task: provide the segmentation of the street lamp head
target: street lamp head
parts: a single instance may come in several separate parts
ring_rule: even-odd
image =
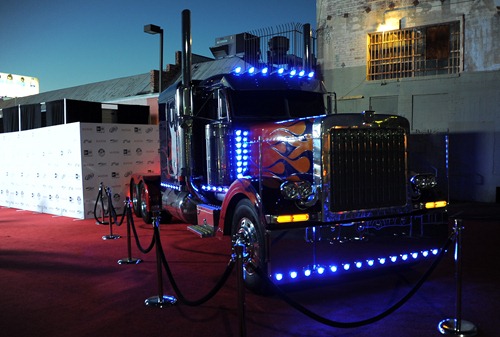
[[[163,33],[163,29],[160,27],[156,25],[150,24],[144,26],[144,31],[145,33],[154,34]]]
[[[159,34],[160,36],[160,60],[159,71],[158,84],[158,88],[159,92],[162,92],[163,88],[163,82],[162,78],[163,68],[163,29],[160,27],[156,25],[150,24],[144,26],[144,31],[145,33],[154,34]]]

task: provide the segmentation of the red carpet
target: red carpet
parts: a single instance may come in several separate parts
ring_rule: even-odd
[[[127,250],[126,226],[114,227],[113,232],[123,237],[116,240],[101,240],[103,235],[109,234],[109,226],[97,225],[92,220],[78,220],[0,207],[0,337],[34,336],[42,337],[117,336],[240,336],[235,270],[223,287],[211,300],[200,306],[194,307],[179,303],[172,307],[160,309],[144,306],[144,300],[159,293],[155,253],[141,254],[132,240],[132,256],[145,261],[136,265],[118,265],[117,260],[128,257]],[[441,319],[455,317],[455,293],[452,257],[449,252],[427,283],[399,310],[378,322],[360,328],[348,329],[333,328],[319,323],[287,305],[277,297],[263,297],[246,292],[246,336],[297,336],[302,337],[335,336],[347,337],[368,336],[441,336],[436,327]],[[500,307],[500,248],[498,244],[499,204],[470,208],[463,214],[466,228],[464,234],[463,318],[477,324],[480,336],[495,337],[499,335],[496,321]],[[428,265],[420,265],[416,268],[390,273],[365,275],[361,278],[337,281],[331,285],[291,291],[290,296],[318,314],[336,321],[357,321],[379,314],[405,295],[425,271]],[[199,239],[188,231],[185,224],[161,225],[160,233],[165,254],[178,285],[188,299],[195,300],[205,295],[221,277],[229,260],[230,239]],[[153,227],[136,220],[136,227],[143,247],[148,247],[153,235]],[[163,272],[164,294],[174,295],[167,277]]]

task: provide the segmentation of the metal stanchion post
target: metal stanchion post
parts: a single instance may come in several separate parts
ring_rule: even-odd
[[[160,210],[154,212],[154,220],[153,218],[154,231],[156,250],[157,270],[158,286],[158,296],[152,296],[145,300],[145,306],[152,306],[161,308],[174,305],[177,301],[176,297],[171,296],[163,295],[163,287],[162,268],[161,253],[160,251],[161,247],[159,244],[160,237],[159,236]]]
[[[130,201],[129,197],[127,197],[125,203],[126,210],[127,226],[127,243],[128,257],[123,259],[118,260],[118,264],[138,264],[142,262],[142,260],[137,258],[133,258],[131,255],[131,233],[130,229],[131,225],[131,218],[132,214],[130,205]]]
[[[101,219],[103,219],[99,222],[100,221],[96,221],[96,224],[100,225],[104,225],[108,224],[105,220],[105,211],[103,195],[103,184],[102,181],[99,185],[99,189],[98,196],[97,195],[98,200],[95,202],[98,202],[100,198],[101,204],[101,212],[102,210]]]
[[[462,254],[462,232],[463,228],[461,219],[455,219],[454,233],[455,235],[455,255],[454,253],[455,267],[456,293],[456,318],[449,318],[441,321],[438,326],[438,330],[443,334],[448,334],[462,337],[469,336],[475,336],[477,333],[477,327],[472,323],[462,319],[462,268],[461,264]]]
[[[107,189],[109,216],[109,223],[110,233],[111,234],[102,236],[102,239],[105,240],[111,240],[118,239],[122,236],[113,234],[113,228],[112,230],[113,222],[113,218],[111,210],[112,208],[111,191],[109,187]]]
[[[244,244],[236,243],[235,248],[236,259],[237,279],[238,303],[239,330],[240,334],[238,335],[241,337],[246,337],[245,307],[245,292],[243,263],[244,253],[245,255]]]

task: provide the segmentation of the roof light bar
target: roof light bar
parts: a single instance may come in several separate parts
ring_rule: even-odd
[[[272,71],[268,67],[264,67],[259,70],[258,68],[251,66],[246,71],[240,66],[236,66],[232,72],[237,75],[241,75],[245,74],[252,75],[257,75],[259,72],[263,76],[270,75],[268,74],[274,73],[280,76],[283,76],[287,74],[291,77],[297,76],[300,78],[313,78],[316,72],[312,71],[307,72],[303,70],[292,69],[288,71],[285,68],[281,67],[276,70]]]

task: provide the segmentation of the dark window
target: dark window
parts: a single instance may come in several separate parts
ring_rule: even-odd
[[[230,96],[231,114],[232,118],[237,119],[248,119],[267,120],[271,119],[278,120],[315,116],[325,114],[324,104],[322,95],[318,93],[306,92],[300,91],[288,90],[286,91],[233,91]]]

